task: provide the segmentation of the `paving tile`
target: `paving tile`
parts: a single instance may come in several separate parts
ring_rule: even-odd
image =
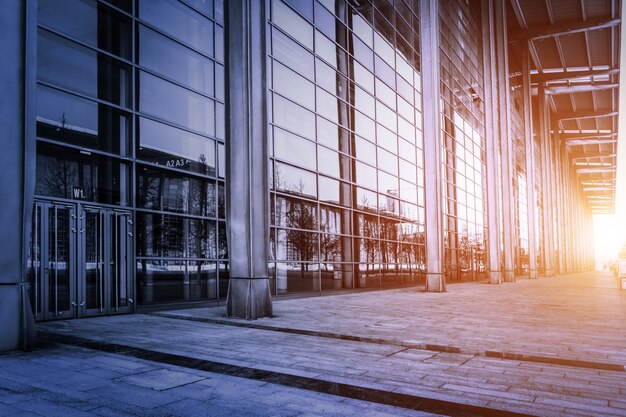
[[[203,380],[205,378],[189,373],[176,371],[165,369],[158,369],[114,379],[117,382],[126,383],[146,388],[150,388],[154,390],[165,390],[189,384]]]

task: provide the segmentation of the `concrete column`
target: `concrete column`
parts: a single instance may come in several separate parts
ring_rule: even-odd
[[[506,14],[506,3],[499,1],[495,1],[495,13],[496,63],[497,73],[496,77],[498,85],[497,93],[499,120],[499,134],[501,158],[502,200],[502,234],[504,254],[503,277],[504,282],[515,282],[514,259],[514,223],[513,168],[513,161],[512,142],[510,132],[510,101],[509,97],[510,91],[508,79],[508,60]]]
[[[499,190],[500,185],[499,180],[497,131],[495,116],[497,109],[497,90],[493,68],[495,60],[495,45],[493,0],[482,0],[483,56],[483,64],[485,84],[485,121],[487,161],[486,165],[487,195],[488,247],[489,284],[502,284],[501,261],[500,207]]]
[[[4,208],[0,211],[0,224],[2,228],[2,238],[0,242],[0,316],[2,320],[0,327],[0,352],[20,348],[27,350],[34,338],[34,324],[28,297],[28,278],[25,273],[28,256],[35,174],[34,97],[34,77],[36,65],[33,58],[36,54],[34,15],[34,5],[32,1],[6,0],[3,4],[0,16],[0,54],[4,61],[0,68],[0,83],[3,87],[0,96],[0,124],[2,128],[2,151],[0,155],[0,164],[2,171],[0,178],[0,199]]]
[[[544,86],[540,84],[539,88],[538,105],[538,115],[540,126],[539,133],[541,137],[542,171],[543,203],[543,212],[544,254],[545,276],[554,276],[553,255],[553,233],[554,229],[553,220],[553,206],[551,197],[552,191],[551,179],[553,175],[551,159],[550,144],[551,137],[550,133],[549,116],[549,112],[547,106],[547,96],[545,95]]]
[[[227,88],[226,99],[226,114],[228,137],[226,143],[227,172],[226,193],[230,271],[230,278],[227,299],[227,312],[229,316],[251,319],[273,315],[268,272],[269,220],[268,168],[265,70],[266,65],[265,44],[265,2],[260,0],[233,0],[225,3],[226,11]]]
[[[529,256],[529,278],[534,279],[538,278],[537,263],[536,238],[536,230],[535,208],[536,204],[535,193],[535,161],[534,144],[532,120],[532,110],[529,49],[529,45],[528,41],[523,41],[522,48],[522,86],[523,102],[526,163],[527,203],[528,238]]]
[[[441,292],[446,291],[446,280],[443,268],[443,218],[442,195],[442,161],[440,97],[439,60],[439,24],[438,1],[420,1],[420,36],[422,55],[423,124],[424,147],[425,191],[426,240],[427,262],[426,291],[433,292]]]

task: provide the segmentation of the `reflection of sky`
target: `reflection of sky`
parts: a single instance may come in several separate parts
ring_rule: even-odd
[[[68,94],[62,93],[46,87],[39,86],[37,92],[38,120],[59,126],[63,124],[65,128],[97,135],[98,131],[98,109],[96,104],[86,100],[82,100]]]
[[[206,138],[147,119],[140,119],[141,145],[143,147],[186,158],[198,162],[201,155],[205,156],[207,165],[215,168],[215,146],[214,141]]]
[[[460,173],[456,177],[456,193],[457,209],[456,214],[458,221],[458,232],[468,237],[471,241],[482,240],[483,230],[482,173],[482,165],[480,151],[480,144],[481,138],[478,132],[457,111],[453,115],[457,143],[455,147],[456,169]],[[466,146],[472,148],[466,150]]]

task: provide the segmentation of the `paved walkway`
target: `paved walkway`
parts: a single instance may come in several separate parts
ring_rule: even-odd
[[[124,355],[125,360],[150,360],[156,364],[174,365],[197,372],[211,372],[225,377],[242,377],[260,383],[275,383],[283,387],[320,395],[336,394],[344,398],[415,409],[447,415],[510,415],[514,413],[539,416],[626,416],[626,292],[618,289],[614,278],[607,274],[578,274],[495,286],[477,283],[450,285],[446,294],[423,293],[413,289],[404,289],[276,301],[274,307],[276,318],[253,321],[231,320],[223,317],[224,308],[183,310],[149,315],[133,315],[48,323],[40,326],[42,330],[54,333],[65,342]],[[269,408],[256,410],[262,415],[273,415],[274,411]],[[243,392],[240,397],[244,403],[250,398]]]
[[[168,365],[156,362],[69,346],[61,345],[28,353],[16,353],[0,356],[0,417],[43,416],[47,417],[132,416],[160,417],[173,416],[257,417],[264,416],[291,417],[320,416],[342,417],[357,416],[373,417],[396,416],[408,417],[435,416],[432,414],[318,393],[250,379],[227,376],[221,374]]]

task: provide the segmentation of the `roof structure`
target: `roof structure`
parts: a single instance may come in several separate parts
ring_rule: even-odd
[[[528,40],[531,60],[531,80],[535,94],[541,87],[547,95],[550,113],[552,138],[563,142],[567,150],[569,161],[574,168],[589,205],[593,213],[613,213],[615,206],[616,165],[617,157],[619,61],[620,45],[620,0],[510,0],[508,30],[510,44],[514,49],[516,44]]]

